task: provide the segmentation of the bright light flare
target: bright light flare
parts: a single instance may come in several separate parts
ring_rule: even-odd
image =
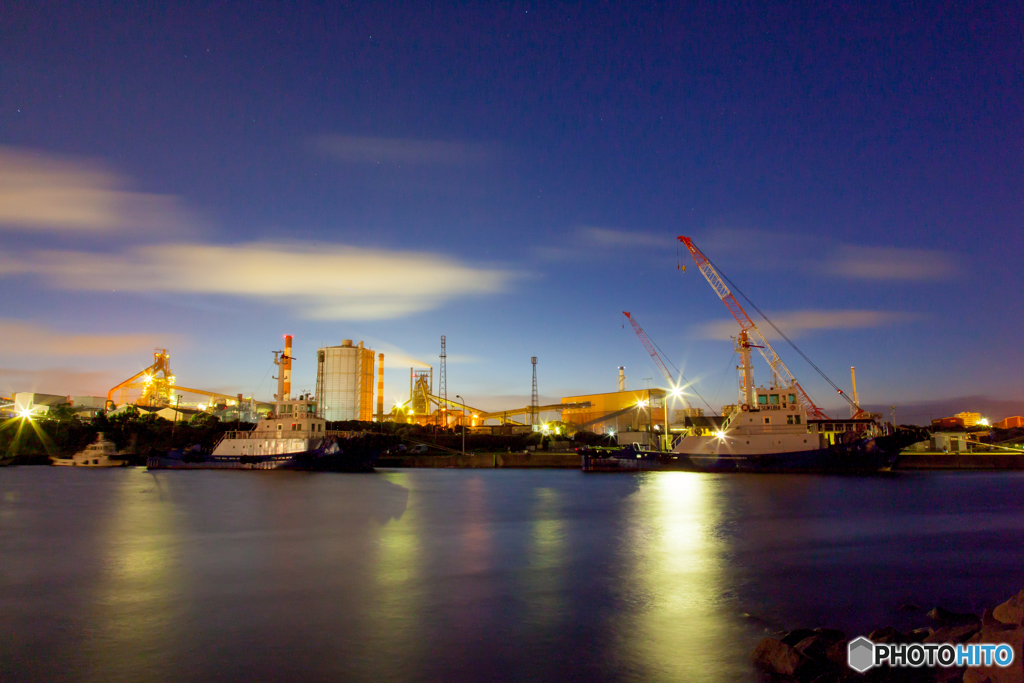
[[[18,411],[18,416],[23,419],[31,419],[33,413],[32,409],[28,408],[23,408]]]
[[[715,433],[716,438],[720,440],[724,440],[726,437],[725,431],[719,430]]]

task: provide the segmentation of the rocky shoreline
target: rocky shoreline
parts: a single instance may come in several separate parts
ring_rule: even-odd
[[[901,631],[891,626],[880,628],[866,635],[875,644],[906,643],[938,644],[943,643],[1007,643],[1014,649],[1014,661],[1007,667],[949,667],[891,668],[884,666],[873,668],[860,675],[847,665],[848,643],[859,635],[826,628],[798,629],[766,637],[756,647],[753,653],[754,664],[769,675],[771,681],[809,683],[849,683],[867,681],[874,683],[904,682],[925,683],[1024,683],[1024,590],[994,608],[986,608],[981,614],[957,613],[938,607],[926,613],[928,623],[907,631]],[[915,606],[906,606],[907,610],[915,610]]]

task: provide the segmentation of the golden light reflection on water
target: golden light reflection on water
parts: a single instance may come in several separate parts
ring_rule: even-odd
[[[625,598],[633,601],[632,615],[619,633],[622,657],[629,662],[631,668],[643,671],[642,679],[653,681],[728,681],[749,679],[750,669],[745,657],[736,655],[734,618],[721,597],[726,588],[726,548],[718,532],[721,515],[719,496],[714,477],[699,473],[663,472],[647,476],[637,493],[633,495],[623,577]]]
[[[560,593],[565,551],[565,523],[561,515],[561,503],[559,491],[551,488],[541,488],[535,490],[536,498],[532,511],[533,518],[528,552],[529,570],[526,574],[526,593],[531,609],[528,617],[535,626],[546,627],[558,622],[563,609],[563,599]]]
[[[94,614],[84,635],[93,668],[92,676],[82,677],[91,680],[108,679],[112,672],[126,674],[125,667],[132,666],[133,670],[142,662],[149,673],[155,673],[173,662],[177,654],[170,645],[176,641],[180,626],[175,619],[181,615],[181,588],[178,523],[166,501],[169,482],[157,482],[151,474],[139,468],[116,473],[123,476],[112,491],[105,532],[100,537],[106,548],[106,559],[94,593]]]
[[[382,680],[387,680],[389,671],[395,676],[410,670],[410,666],[421,658],[423,650],[422,596],[421,575],[424,560],[417,497],[412,486],[408,485],[409,475],[405,472],[390,472],[382,475],[390,482],[406,488],[409,494],[405,512],[397,519],[390,519],[379,527],[376,546],[376,556],[373,572],[376,585],[374,600],[369,604],[367,613],[375,641],[387,646],[387,650],[395,654],[391,657],[375,658],[373,669],[382,675]]]

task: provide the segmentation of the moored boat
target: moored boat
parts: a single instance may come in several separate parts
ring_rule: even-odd
[[[95,442],[68,458],[50,457],[51,464],[55,466],[98,467],[121,467],[126,466],[127,462],[119,453],[115,445],[104,438],[104,433],[99,432]]]
[[[318,416],[317,403],[308,396],[290,399],[288,382],[292,357],[276,351],[274,362],[279,368],[275,410],[259,421],[253,430],[226,432],[209,454],[197,447],[181,450],[171,450],[165,455],[148,457],[147,464],[148,469],[196,469],[297,470],[359,472],[372,471],[378,454],[381,449],[377,441],[362,434],[328,430],[326,420]]]

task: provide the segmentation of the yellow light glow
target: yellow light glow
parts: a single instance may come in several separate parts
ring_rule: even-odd
[[[32,413],[32,409],[21,409],[18,414],[23,419],[31,419]]]
[[[981,418],[979,422],[980,425],[985,426],[989,426],[990,424],[988,418]]]
[[[639,407],[646,408],[648,405],[648,401],[645,399],[640,399],[637,404]]]
[[[718,430],[715,435],[719,440],[723,440],[725,439],[726,435],[724,431]]]
[[[675,387],[670,393],[670,396],[677,398],[682,398],[683,394],[683,390],[679,387]]]

